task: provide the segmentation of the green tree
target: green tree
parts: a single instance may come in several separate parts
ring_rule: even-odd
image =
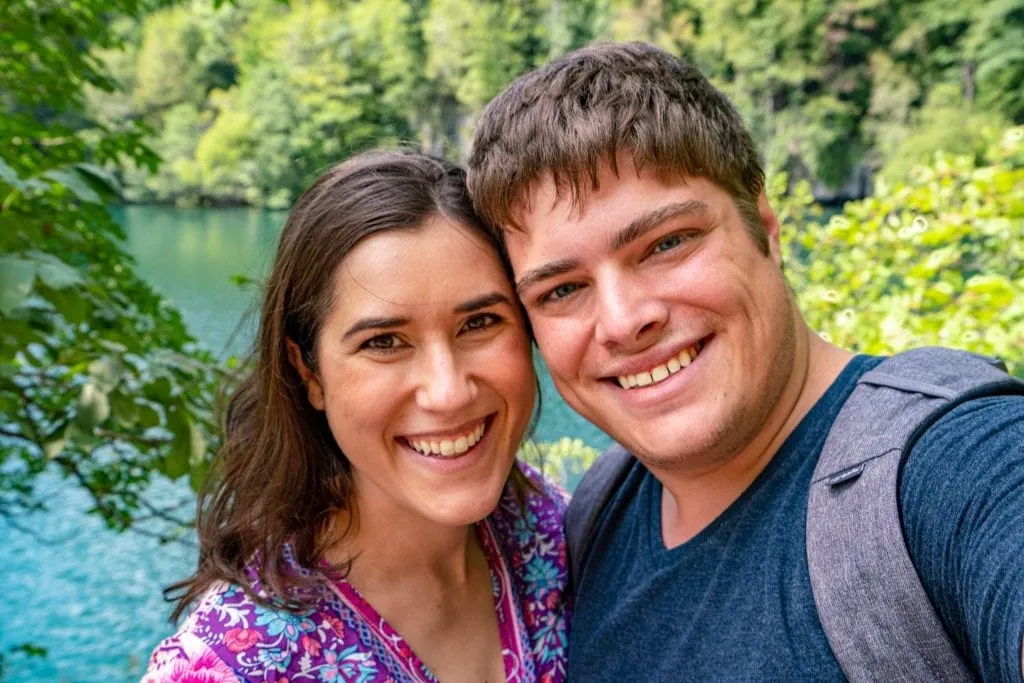
[[[805,186],[779,200],[780,214],[785,220],[785,261],[788,278],[800,300],[809,324],[839,345],[868,353],[889,353],[914,346],[941,345],[967,349],[1001,357],[1019,377],[1024,375],[1024,244],[1019,237],[1024,233],[1024,128],[1011,128],[988,149],[980,166],[974,155],[954,156],[938,152],[929,164],[915,166],[904,179],[892,184],[881,183],[872,198],[846,204],[841,213],[824,222],[806,219],[813,200]],[[780,194],[785,181],[778,179],[773,190]]]
[[[104,206],[118,187],[117,179],[107,169],[132,165],[153,169],[158,160],[146,145],[147,127],[129,120],[119,127],[85,115],[86,87],[113,94],[119,88],[96,53],[119,49],[125,40],[117,19],[137,15],[147,8],[134,0],[78,0],[74,3],[16,3],[7,7],[0,45],[0,330],[0,514],[14,519],[21,511],[45,508],[49,502],[36,496],[33,485],[37,474],[52,468],[90,494],[94,509],[112,528],[127,529],[140,520],[170,515],[147,501],[145,493],[153,477],[202,479],[213,438],[211,404],[221,370],[188,334],[177,311],[135,274],[132,261],[123,248],[123,234]]]

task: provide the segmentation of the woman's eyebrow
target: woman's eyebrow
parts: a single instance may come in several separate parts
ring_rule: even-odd
[[[475,297],[456,306],[454,310],[455,313],[468,313],[502,303],[507,304],[511,306],[512,304],[509,298],[500,292],[493,292]]]
[[[370,329],[393,329],[408,324],[409,318],[364,318],[353,324],[344,334],[342,339],[346,339],[357,333]]]

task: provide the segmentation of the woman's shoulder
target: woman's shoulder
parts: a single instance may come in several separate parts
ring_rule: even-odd
[[[571,608],[568,590],[568,570],[567,551],[563,523],[569,495],[561,487],[530,466],[520,462],[519,467],[537,490],[527,490],[522,497],[517,496],[513,487],[508,487],[498,507],[489,519],[496,541],[502,552],[509,574],[509,586],[514,594],[520,612],[526,645],[537,668],[538,679],[564,680],[569,616]]]
[[[564,529],[564,515],[569,496],[560,486],[544,476],[534,467],[520,462],[519,467],[535,488],[518,493],[512,485],[508,486],[495,511],[488,519],[496,540],[508,564],[513,579],[522,594],[553,600],[546,595],[552,591],[561,594],[565,592],[568,573],[567,550]]]
[[[161,642],[151,655],[148,668],[140,683],[163,683],[167,681],[200,680],[210,683],[237,683],[238,677],[234,670],[204,641],[187,631],[182,631]]]
[[[563,488],[529,464],[518,460],[517,467],[533,487],[516,487],[510,482],[506,487],[495,511],[489,518],[492,527],[503,544],[510,547],[524,547],[536,545],[543,538],[546,542],[564,545],[564,515],[568,505],[569,495]]]
[[[333,600],[326,599],[305,611],[297,612],[262,604],[235,584],[220,583],[208,590],[176,634],[161,642],[153,653],[144,682],[183,680],[186,674],[197,674],[214,683],[244,679],[274,680],[339,666],[367,676],[362,680],[375,680],[377,665],[370,649],[361,645],[355,615]]]

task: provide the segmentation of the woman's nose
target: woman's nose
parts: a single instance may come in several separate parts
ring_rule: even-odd
[[[427,350],[426,356],[416,370],[420,374],[416,397],[420,407],[433,412],[456,412],[464,408],[476,398],[477,386],[471,374],[449,346],[439,346]]]

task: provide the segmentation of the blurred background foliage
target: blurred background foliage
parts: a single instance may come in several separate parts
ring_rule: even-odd
[[[234,361],[222,363],[195,342],[175,308],[139,277],[106,205],[123,197],[131,201],[287,207],[320,169],[360,148],[409,142],[456,159],[464,158],[475,118],[485,103],[517,74],[595,39],[643,39],[697,62],[737,103],[761,143],[786,237],[786,270],[811,324],[841,346],[881,354],[919,344],[942,344],[1000,355],[1022,376],[1024,185],[1024,0],[993,0],[978,4],[944,0],[776,0],[699,3],[676,0],[307,0],[167,1],[159,0],[17,0],[6,5],[0,51],[0,514],[16,523],[18,513],[48,506],[32,486],[38,474],[53,467],[86,492],[109,527],[145,529],[155,519],[162,539],[177,537],[189,525],[191,510],[155,506],[144,494],[155,477],[200,484],[218,440],[213,415],[214,399]],[[526,447],[525,457],[548,463],[564,481],[571,481],[596,455],[582,443],[568,441]]]
[[[783,222],[784,267],[810,327],[838,345],[870,354],[888,354],[916,346],[941,345],[967,349],[1001,358],[1015,375],[1024,377],[1024,127],[1011,128],[979,154],[935,153],[929,162],[913,166],[901,180],[878,182],[874,196],[845,203],[840,211],[824,221],[805,181],[786,192],[786,178],[781,173],[771,179],[773,203]]]
[[[166,162],[155,176],[142,169],[126,174],[126,194],[134,200],[196,204],[242,203],[286,208],[314,174],[339,157],[368,145],[404,141],[457,158],[465,154],[474,121],[484,104],[517,75],[569,49],[600,39],[651,41],[694,62],[736,102],[761,144],[769,168],[785,170],[793,180],[810,179],[817,198],[835,201],[868,195],[875,173],[894,181],[937,150],[979,157],[1007,125],[1024,123],[1024,4],[1019,0],[966,3],[953,0],[782,0],[703,3],[681,0],[365,0],[338,2],[323,0],[242,0],[217,8],[208,0],[192,0],[113,22],[111,29],[122,48],[92,50],[124,89],[115,93],[88,87],[85,108],[89,118],[114,125],[139,120],[154,129],[153,147]]]

